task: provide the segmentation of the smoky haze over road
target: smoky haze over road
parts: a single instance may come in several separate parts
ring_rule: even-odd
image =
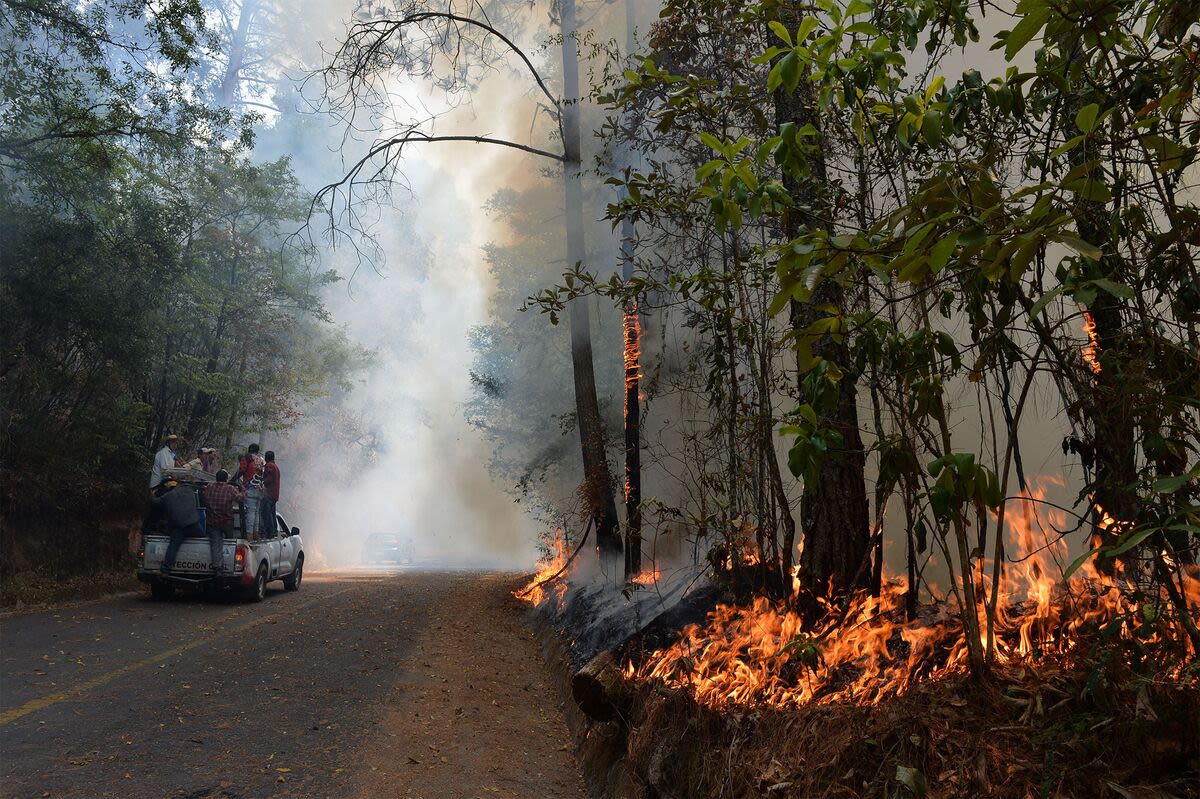
[[[3,646],[0,706],[0,795],[7,797],[147,797],[484,796],[576,796],[579,774],[564,747],[569,735],[541,674],[541,657],[509,593],[515,578],[495,573],[374,573],[308,574],[300,592],[287,594],[273,586],[265,603],[251,605],[190,597],[157,604],[141,594],[0,619]]]

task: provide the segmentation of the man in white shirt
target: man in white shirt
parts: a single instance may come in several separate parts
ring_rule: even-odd
[[[150,475],[149,487],[151,491],[157,488],[163,480],[163,469],[176,468],[177,464],[175,448],[178,441],[178,435],[170,434],[164,439],[164,445],[155,455]]]

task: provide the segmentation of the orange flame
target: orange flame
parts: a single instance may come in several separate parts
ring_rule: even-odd
[[[525,587],[512,593],[513,595],[538,607],[552,595],[561,606],[566,591],[566,581],[560,578],[554,586],[542,584],[565,567],[568,555],[566,543],[562,528],[555,528],[555,537],[548,556],[539,561],[538,571]]]
[[[625,306],[623,322],[624,340],[624,374],[625,392],[623,413],[626,421],[635,410],[631,408],[631,397],[636,396],[641,376],[640,367],[640,322],[637,302],[631,299]],[[627,472],[625,476],[624,489],[624,497],[628,503],[632,492],[631,475]]]
[[[946,602],[924,607],[916,619],[908,620],[904,612],[905,583],[896,581],[885,584],[878,599],[863,593],[852,598],[847,612],[829,606],[822,626],[805,630],[802,618],[788,606],[758,597],[750,607],[719,605],[704,624],[687,627],[678,642],[629,667],[632,674],[689,690],[698,700],[710,705],[747,704],[781,705],[843,701],[866,705],[905,691],[918,682],[965,670],[968,653],[958,612]],[[1112,577],[1100,574],[1088,563],[1067,583],[1060,579],[1068,545],[1057,531],[1068,528],[1060,513],[1043,511],[1041,488],[1020,499],[1008,517],[1015,546],[998,593],[993,652],[998,668],[1056,655],[1065,656],[1080,646],[1083,626],[1115,622],[1132,629],[1135,606]],[[979,607],[981,635],[988,636],[984,610]],[[1040,513],[1050,516],[1043,525]]]
[[[657,584],[661,578],[662,574],[659,569],[652,569],[648,570],[644,570],[629,580],[630,583],[643,586],[649,586]]]
[[[1102,368],[1099,360],[1100,350],[1096,330],[1096,323],[1089,311],[1083,310],[1083,322],[1082,329],[1087,334],[1089,341],[1082,347],[1082,357],[1094,374],[1101,374]]]

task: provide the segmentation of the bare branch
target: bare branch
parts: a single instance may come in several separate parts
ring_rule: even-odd
[[[409,14],[397,19],[388,19],[357,23],[350,30],[346,40],[335,54],[333,64],[327,71],[339,71],[336,65],[343,61],[350,66],[344,71],[352,77],[365,78],[364,70],[374,61],[381,58],[386,43],[394,36],[403,34],[405,28],[431,21],[441,21],[475,27],[498,39],[523,62],[538,87],[553,106],[559,108],[559,100],[550,90],[531,60],[517,44],[488,22],[450,12],[424,11]]]

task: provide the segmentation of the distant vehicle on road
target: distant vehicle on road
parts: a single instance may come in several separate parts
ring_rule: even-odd
[[[415,554],[415,546],[412,538],[393,533],[375,533],[368,536],[364,546],[363,563],[367,565],[387,563],[408,564],[413,562]]]
[[[154,599],[168,599],[177,589],[238,591],[245,599],[258,602],[265,598],[267,583],[281,579],[286,590],[294,591],[299,589],[303,574],[304,550],[299,528],[288,526],[282,515],[276,514],[276,529],[251,538],[245,537],[244,511],[235,515],[232,537],[225,538],[220,573],[214,574],[210,566],[210,544],[207,537],[185,539],[178,552],[171,573],[165,574],[159,572],[170,540],[166,534],[145,535],[138,559],[137,579],[150,585]]]

